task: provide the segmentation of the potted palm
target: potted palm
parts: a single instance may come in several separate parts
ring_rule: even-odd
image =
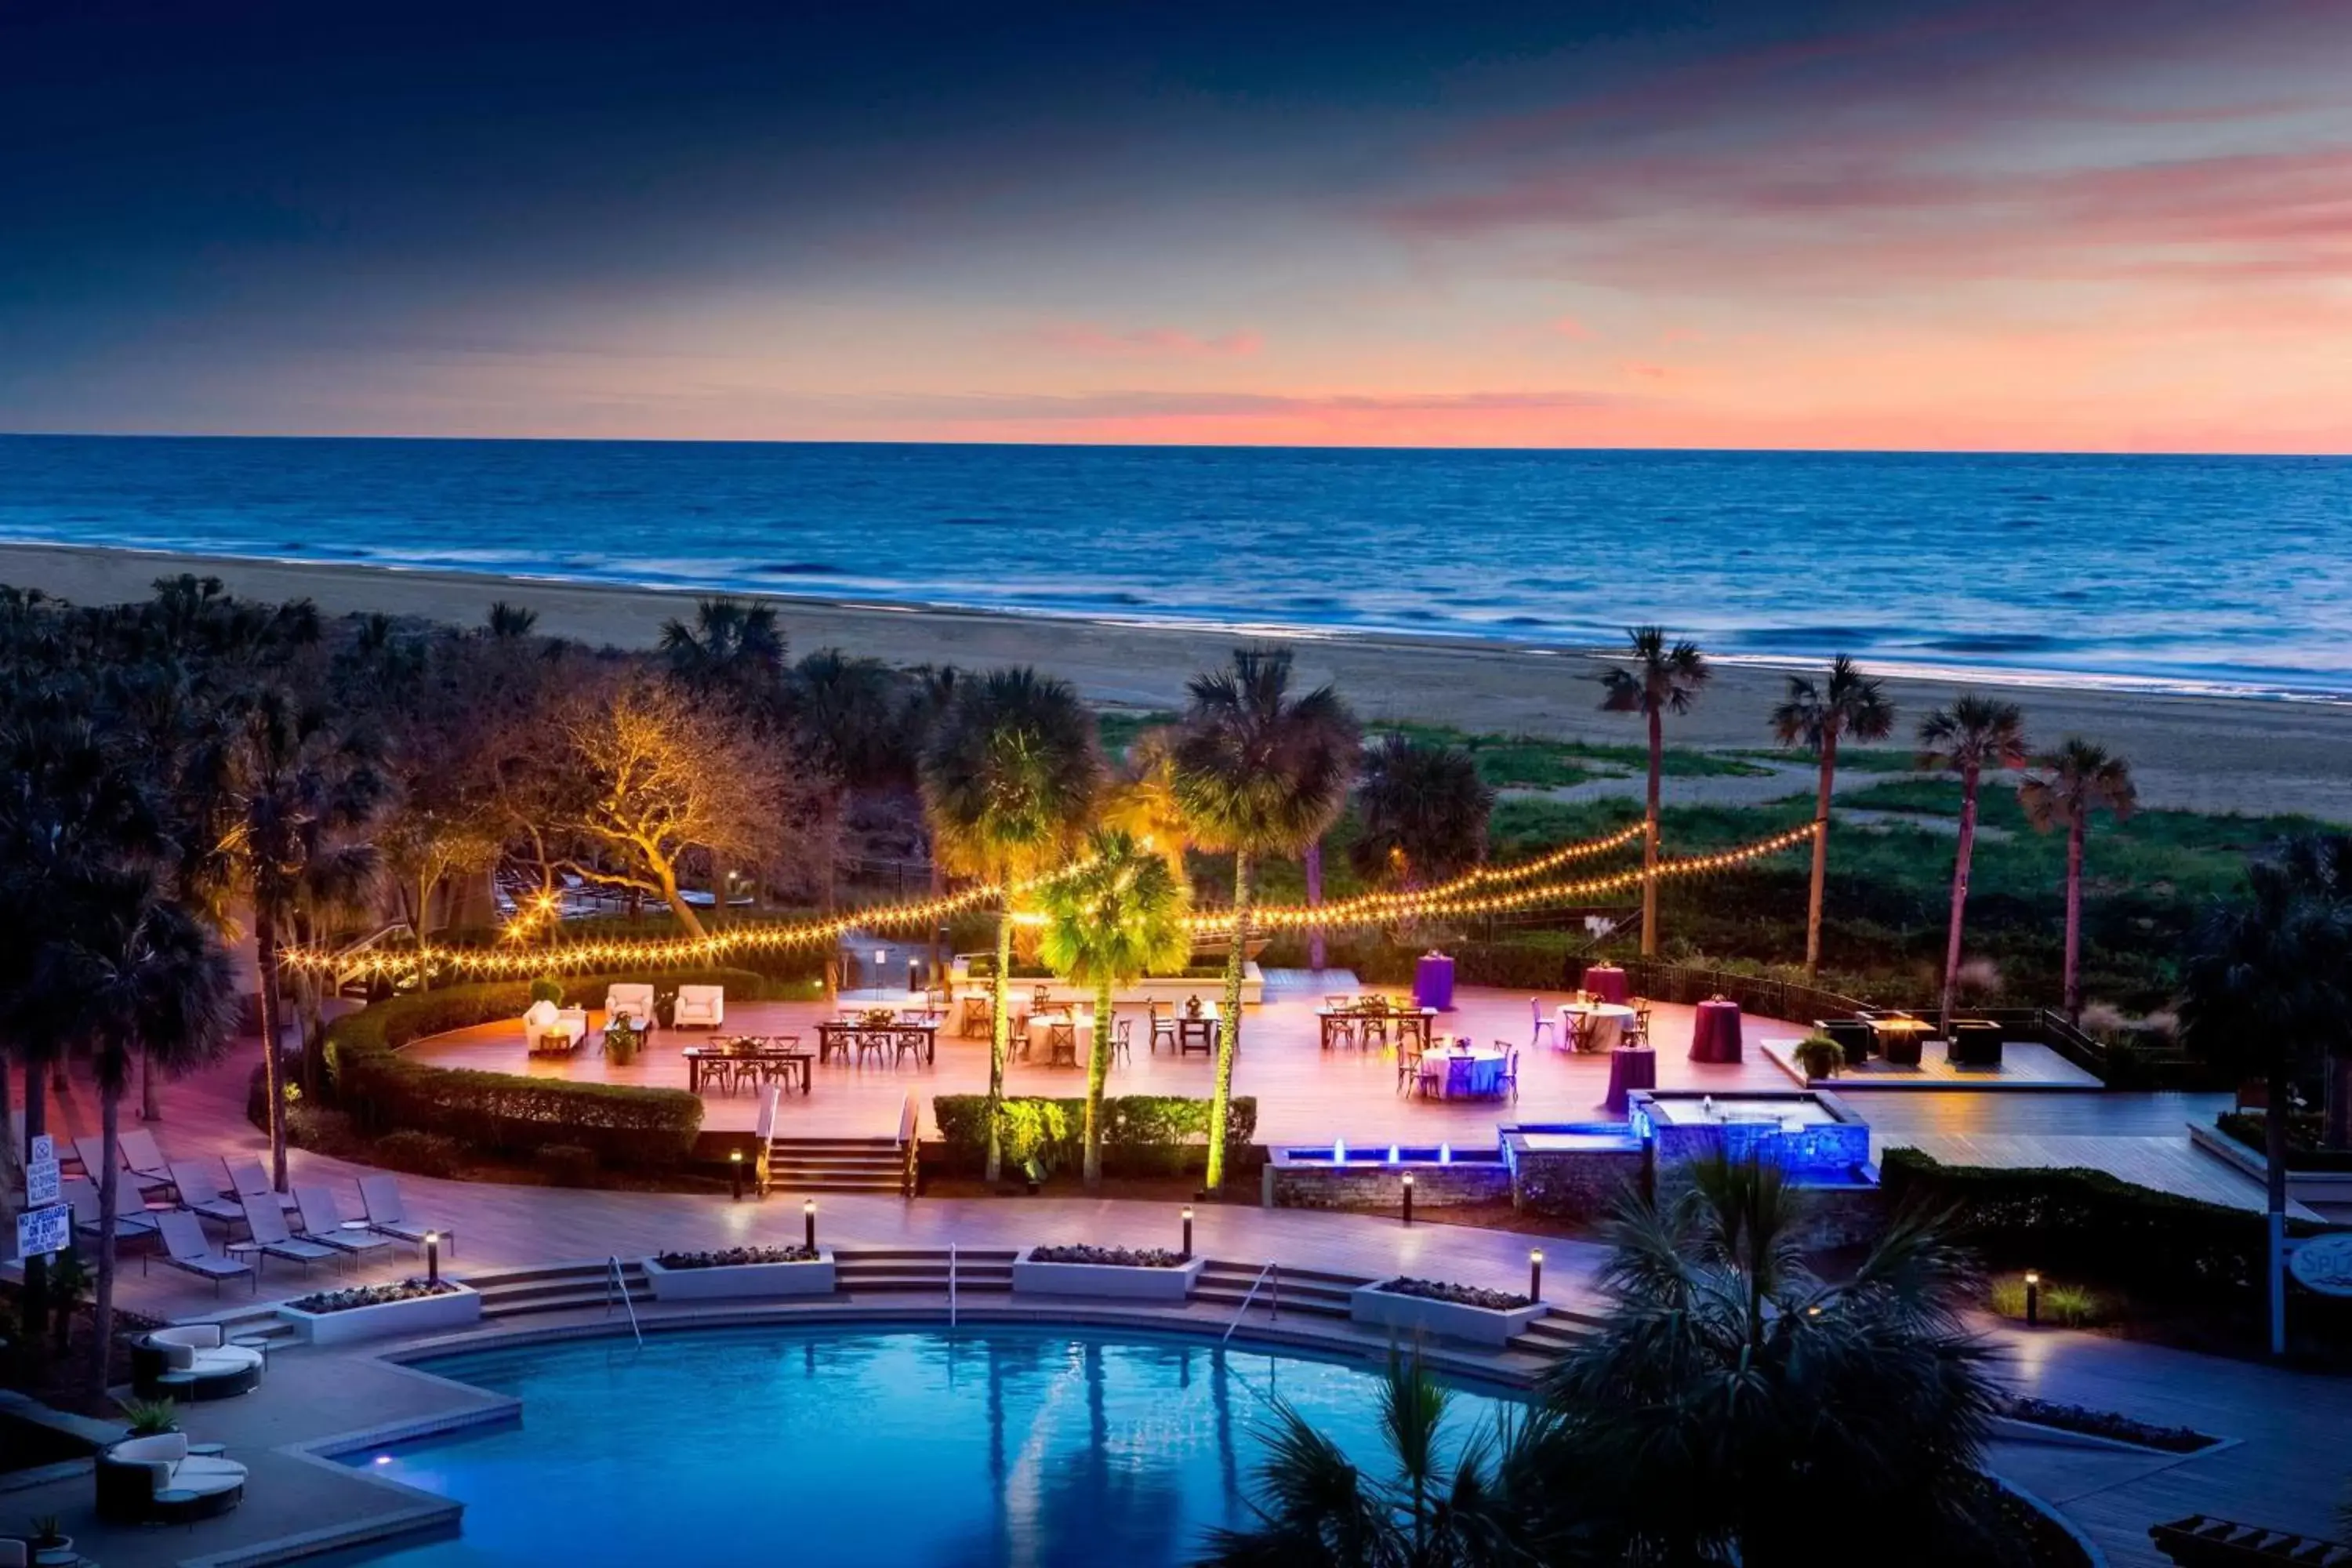
[[[1790,1053],[1809,1081],[1833,1078],[1845,1060],[1843,1046],[1826,1034],[1817,1032],[1801,1039]]]
[[[643,1045],[643,1033],[624,1020],[607,1026],[604,1037],[604,1051],[608,1061],[618,1066],[627,1066],[635,1061]]]
[[[81,1561],[71,1538],[61,1531],[59,1516],[51,1514],[35,1517],[30,1522],[32,1533],[28,1542],[31,1563],[37,1565],[67,1565],[78,1563]]]

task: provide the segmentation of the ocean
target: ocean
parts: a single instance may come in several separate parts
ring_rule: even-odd
[[[1785,664],[1843,651],[1888,668],[2286,698],[2352,699],[2352,458],[1968,455],[0,437],[0,539],[532,577],[1229,628],[1300,637],[1391,633],[1580,647],[1615,643],[1630,625],[1656,621],[1722,658]]]

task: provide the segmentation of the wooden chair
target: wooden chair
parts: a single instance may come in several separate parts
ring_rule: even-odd
[[[1076,1026],[1074,1018],[1048,1023],[1046,1041],[1049,1065],[1076,1065]]]
[[[1554,1020],[1546,1016],[1541,997],[1530,998],[1532,1026],[1528,1047],[1533,1048],[1543,1046],[1549,1034],[1555,1049],[1559,1044],[1559,1038]]]
[[[1384,1010],[1361,1013],[1355,1017],[1353,1025],[1359,1048],[1370,1049],[1377,1043],[1383,1051],[1389,1047],[1388,1018]],[[1399,1044],[1402,1048],[1402,1040],[1401,1036]]]
[[[965,1038],[984,1037],[990,1034],[992,1019],[992,1002],[988,996],[967,996],[962,999],[959,1026],[959,1036]]]
[[[1422,1062],[1423,1052],[1401,1047],[1397,1054],[1399,1092],[1405,1092],[1418,1082]]]
[[[902,1029],[896,1032],[893,1057],[894,1067],[911,1054],[920,1065],[925,1050],[925,1037],[920,1029]]]
[[[1592,1011],[1572,1015],[1571,1047],[1578,1054],[1588,1054],[1597,1049],[1601,1021],[1600,1016]]]
[[[1647,1002],[1635,1003],[1633,1020],[1621,1029],[1620,1047],[1648,1047],[1651,1043],[1652,1008]]]
[[[1132,1017],[1119,1017],[1115,1020],[1112,1053],[1114,1060],[1127,1060],[1131,1066],[1131,1040],[1133,1022]]]
[[[1516,1102],[1518,1097],[1519,1048],[1508,1041],[1495,1041],[1496,1047],[1506,1052],[1505,1067],[1499,1079],[1499,1088],[1509,1100]]]
[[[860,1029],[855,1037],[855,1058],[856,1065],[862,1068],[869,1052],[875,1057],[877,1067],[890,1065],[895,1046],[895,1032],[885,1029]]]
[[[1164,1010],[1167,1005],[1155,1001],[1148,1004],[1150,1026],[1149,1051],[1155,1055],[1160,1044],[1166,1042],[1173,1050],[1179,1047],[1175,1018]]]

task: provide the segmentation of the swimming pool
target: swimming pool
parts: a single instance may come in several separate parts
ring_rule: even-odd
[[[466,1503],[464,1533],[370,1558],[376,1568],[501,1568],[512,1564],[781,1560],[982,1568],[1101,1564],[1149,1568],[1195,1562],[1207,1527],[1247,1522],[1270,1389],[1382,1476],[1376,1369],[1179,1338],[994,1328],[976,1331],[767,1328],[664,1334],[645,1343],[603,1339],[479,1352],[424,1363],[427,1370],[522,1399],[521,1422],[342,1456],[345,1461]],[[1502,1401],[1492,1393],[1462,1393],[1451,1424],[1457,1439],[1488,1428]]]

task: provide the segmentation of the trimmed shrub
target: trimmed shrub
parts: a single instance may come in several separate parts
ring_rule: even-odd
[[[598,1171],[598,1160],[594,1150],[579,1144],[561,1143],[543,1146],[536,1153],[536,1163],[552,1184],[569,1187],[593,1186]]]
[[[430,1068],[400,1058],[399,1048],[420,1037],[521,1014],[529,1005],[530,986],[522,982],[493,982],[400,996],[338,1018],[329,1026],[326,1046],[336,1098],[362,1131],[379,1136],[405,1129],[438,1132],[478,1152],[523,1157],[551,1142],[588,1148],[603,1164],[644,1168],[673,1167],[688,1159],[702,1121],[702,1102],[684,1090],[566,1081],[468,1069]],[[772,984],[749,971],[729,969],[578,977],[565,982],[566,994],[593,1005],[611,984],[643,980],[671,988],[681,983],[720,984],[735,994],[757,998]]]
[[[530,988],[530,1001],[533,1005],[543,1000],[548,1002],[561,1004],[564,989],[561,981],[552,977],[541,977],[531,981]]]
[[[2097,1283],[2121,1285],[2153,1297],[2245,1300],[2261,1288],[2265,1249],[2264,1219],[2259,1213],[2214,1205],[2127,1184],[2104,1172],[2086,1169],[2019,1169],[1948,1166],[1914,1149],[1892,1149],[1882,1162],[1882,1182],[1890,1200],[1954,1211],[1966,1238],[1990,1268],[2009,1269],[2064,1268],[2069,1274]]]
[[[1107,1173],[1122,1175],[1175,1175],[1205,1169],[1210,1102],[1206,1098],[1131,1095],[1104,1098],[1104,1161]],[[1048,1167],[1076,1163],[1082,1157],[1085,1100],[1078,1098],[1008,1097],[1003,1103],[1000,1138],[1008,1167],[1034,1157]],[[977,1170],[983,1165],[987,1142],[986,1096],[944,1095],[933,1098],[933,1110],[949,1166],[959,1171]],[[1231,1100],[1227,1129],[1228,1150],[1244,1148],[1255,1141],[1257,1103],[1254,1097],[1237,1096]]]
[[[442,1134],[404,1128],[388,1134],[377,1141],[372,1152],[374,1163],[394,1170],[425,1176],[450,1178],[457,1173],[463,1150],[456,1140]]]

